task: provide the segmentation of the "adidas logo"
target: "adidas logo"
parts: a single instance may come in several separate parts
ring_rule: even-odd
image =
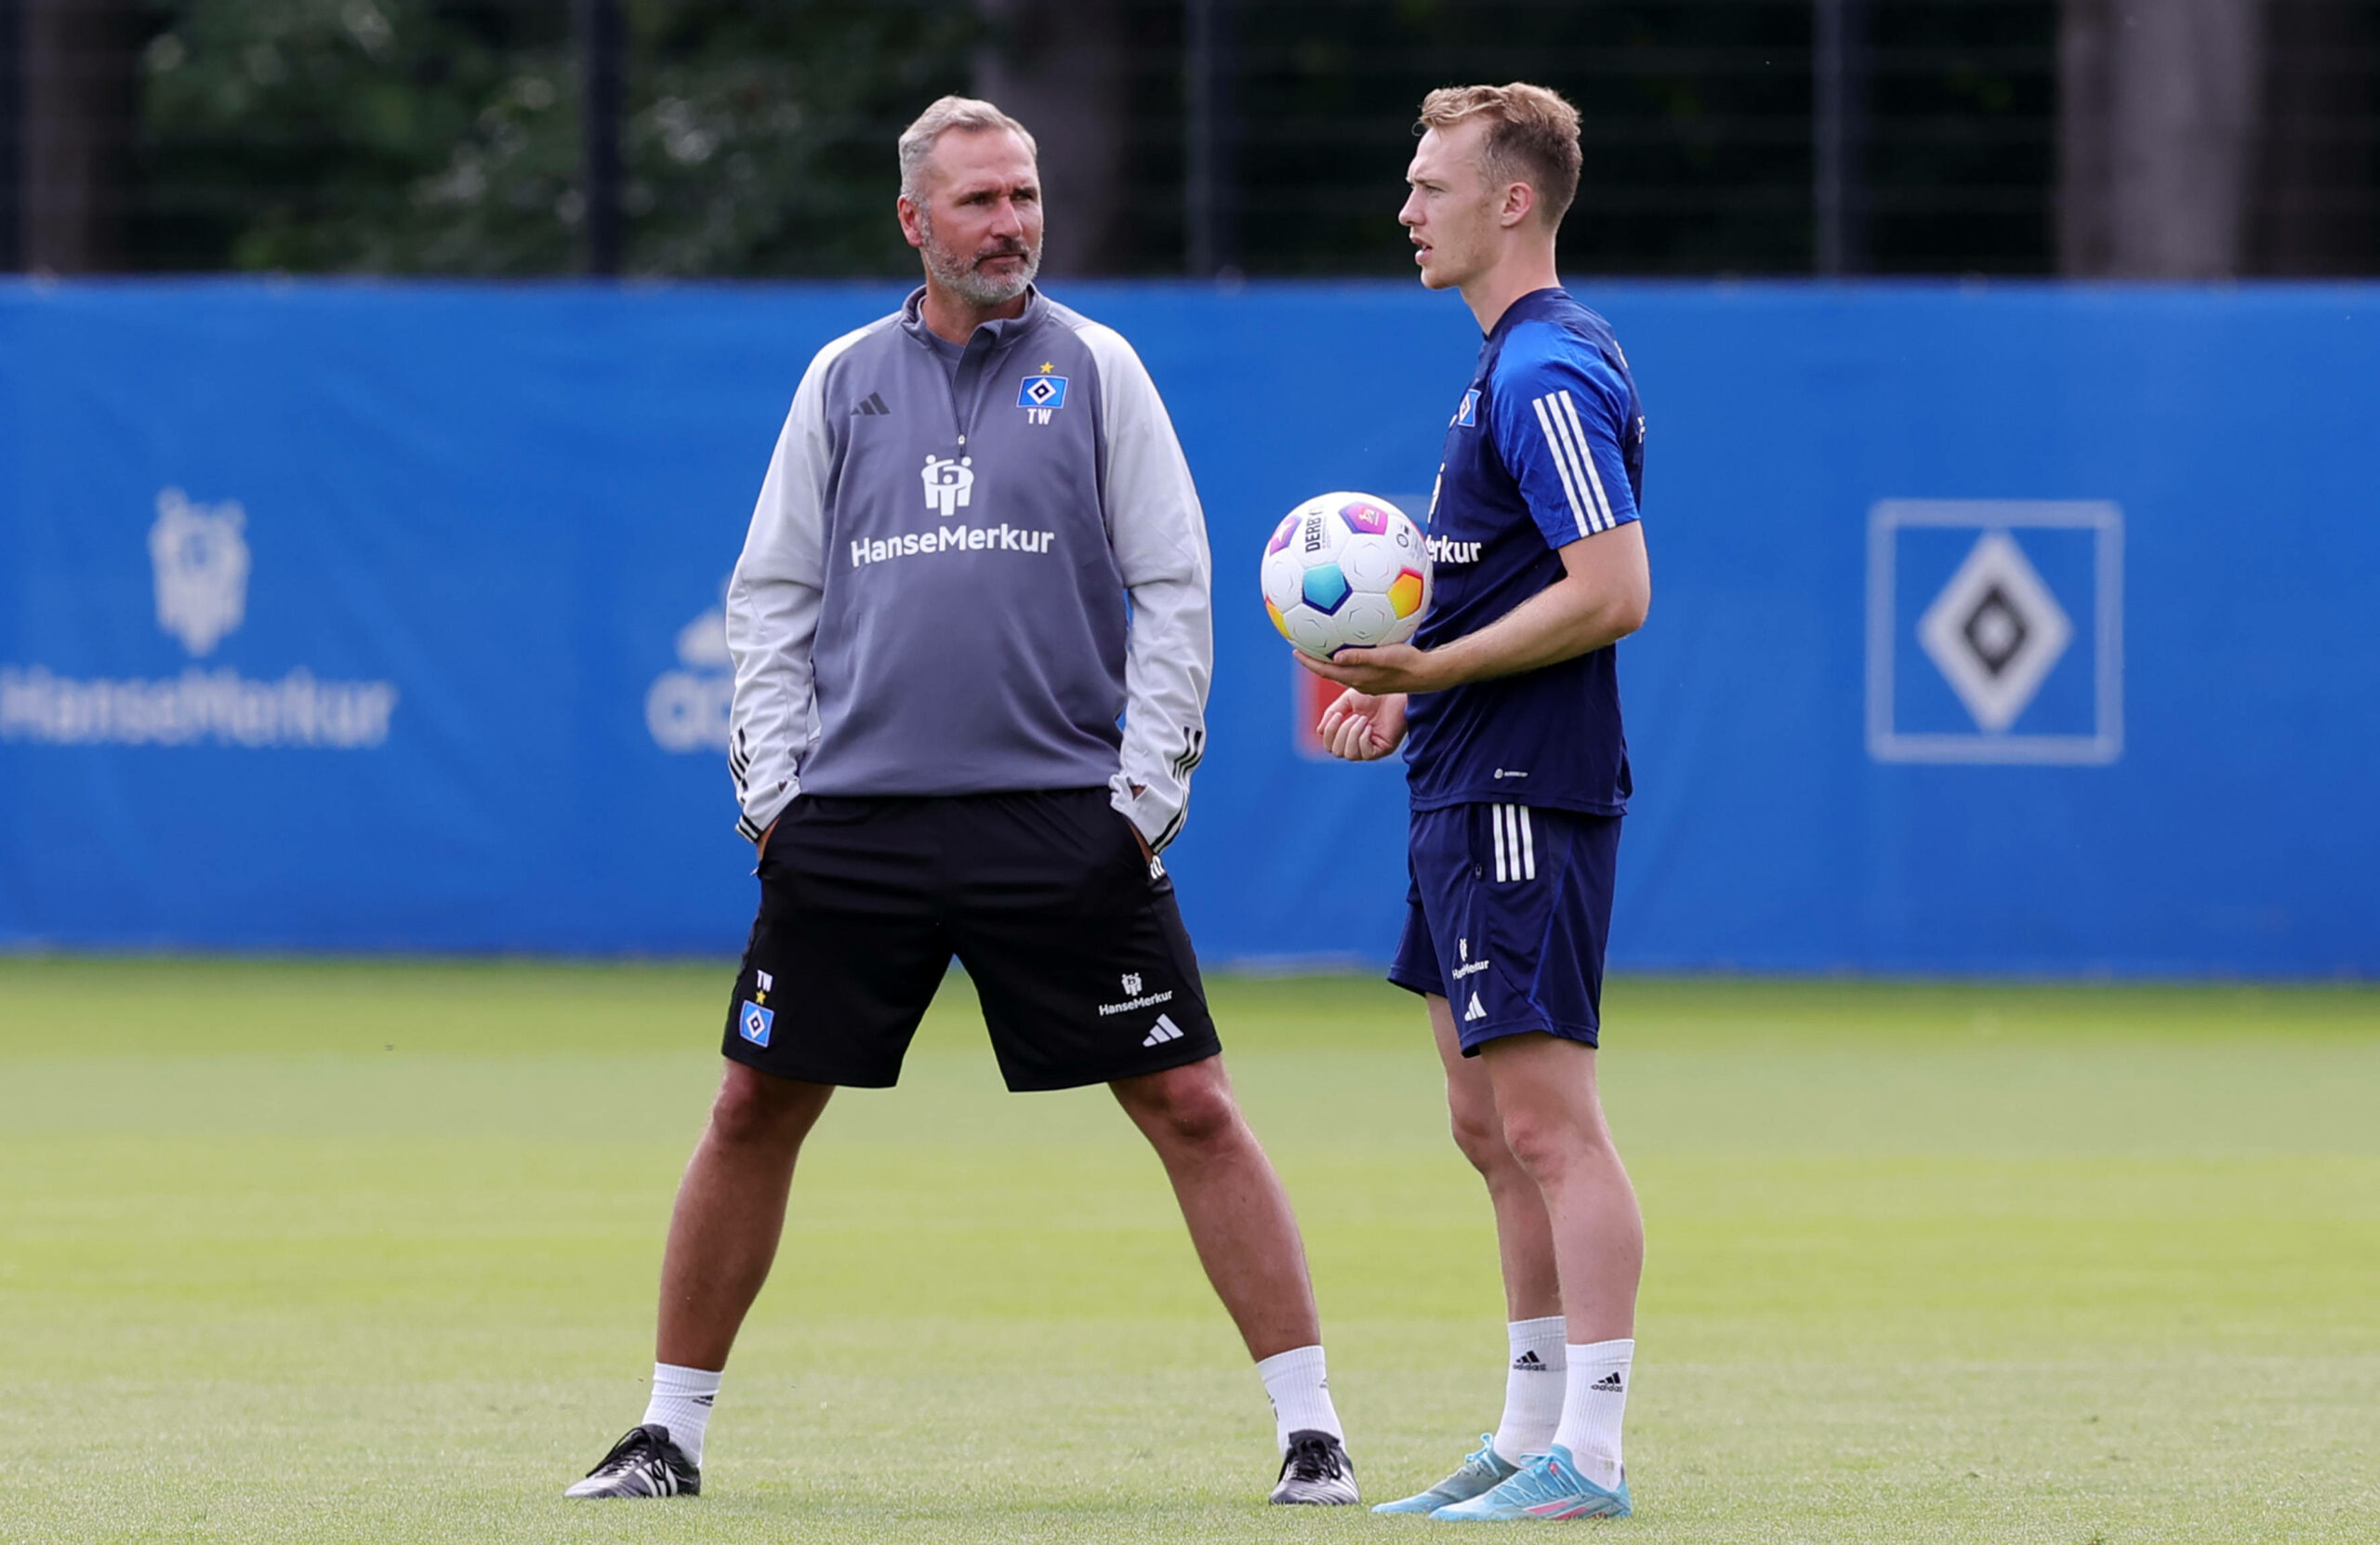
[[[1141,1044],[1145,1048],[1152,1048],[1184,1037],[1184,1033],[1165,1014],[1159,1014],[1153,1029]]]
[[[1515,1370],[1537,1372],[1554,1372],[1533,1350],[1525,1352],[1512,1363],[1511,1367]]]
[[[1475,990],[1471,997],[1463,1016],[1465,1023],[1480,1020],[1487,1017],[1478,994]]]
[[[852,415],[863,416],[889,416],[890,410],[879,393],[872,392],[853,409]]]
[[[707,1407],[713,1406],[716,1398],[715,1394],[699,1394],[689,1397],[691,1403]]]
[[[1591,1390],[1597,1393],[1619,1393],[1623,1392],[1624,1386],[1621,1376],[1615,1371],[1608,1374],[1590,1386]]]

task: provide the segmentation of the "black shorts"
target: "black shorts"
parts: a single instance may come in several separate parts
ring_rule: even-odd
[[[1059,1089],[1162,1071],[1213,1056],[1221,1050],[1170,881],[1102,788],[926,798],[799,797],[777,821],[759,867],[760,904],[728,1017],[724,1055],[772,1076],[865,1089],[893,1086],[914,1033],[956,955],[974,983],[1002,1076],[1012,1091]]]

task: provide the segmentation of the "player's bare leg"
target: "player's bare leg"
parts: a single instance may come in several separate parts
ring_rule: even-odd
[[[1540,1193],[1567,1326],[1562,1404],[1550,1444],[1488,1491],[1433,1511],[1442,1521],[1623,1516],[1631,1511],[1620,1444],[1627,1387],[1633,1376],[1633,1313],[1643,1258],[1643,1231],[1633,1190],[1603,1116],[1596,1086],[1596,1052],[1584,1044],[1536,1032],[1490,1038],[1479,1049],[1503,1143]]]
[[[1555,1248],[1542,1190],[1507,1142],[1486,1061],[1464,1057],[1449,1001],[1439,995],[1424,995],[1428,1017],[1445,1074],[1451,1132],[1457,1147],[1484,1179],[1493,1210],[1507,1310],[1508,1356],[1504,1404],[1494,1431],[1450,1474],[1421,1492],[1382,1505],[1374,1511],[1423,1516],[1482,1495],[1516,1473],[1527,1458],[1550,1446],[1559,1423],[1566,1389],[1567,1334],[1562,1313]]]
[[[1155,1149],[1171,1182],[1202,1265],[1258,1367],[1275,1406],[1284,1460],[1275,1502],[1353,1503],[1358,1499],[1324,1367],[1319,1324],[1302,1243],[1285,1188],[1236,1103],[1221,1057],[1210,1057],[1186,1066],[1111,1083],[1115,1096]]]
[[[741,1324],[768,1275],[781,1236],[790,1181],[800,1148],[831,1097],[832,1087],[774,1077],[729,1060],[706,1129],[681,1182],[664,1256],[654,1380],[645,1415],[567,1495],[581,1498],[660,1498],[698,1493],[704,1438],[724,1367]]]
[[[1453,1473],[1427,1490],[1379,1510],[1457,1517],[1568,1516],[1572,1507],[1626,1511],[1620,1482],[1618,1429],[1633,1351],[1633,1315],[1644,1243],[1633,1192],[1604,1121],[1595,1088],[1593,1049],[1540,1034],[1497,1037],[1465,1059],[1448,999],[1429,995],[1424,1000],[1446,1073],[1451,1126],[1458,1147],[1484,1178],[1494,1208],[1514,1356],[1500,1429]],[[1595,1489],[1573,1495],[1581,1471]],[[1558,1448],[1565,1462],[1556,1468],[1543,1456]]]
[[[655,1357],[664,1364],[722,1370],[743,1320],[766,1279],[780,1240],[791,1178],[800,1145],[827,1104],[833,1087],[777,1078],[729,1060],[704,1133],[684,1173],[675,1202],[662,1270]]]
[[[1156,1150],[1174,1190],[1203,1267],[1253,1357],[1260,1360],[1320,1340],[1319,1322],[1300,1234],[1285,1188],[1236,1103],[1221,1057],[1211,1057],[1189,1065],[1110,1084],[1117,1099]]]
[[[1540,1188],[1550,1225],[1565,1314],[1573,1344],[1632,1338],[1634,1309],[1643,1260],[1643,1225],[1633,1189],[1606,1125],[1597,1093],[1594,1048],[1540,1033],[1499,1037],[1485,1044],[1477,1060],[1486,1064],[1506,1144]]]
[[[1430,1023],[1445,1072],[1451,1132],[1457,1147],[1483,1178],[1493,1208],[1509,1322],[1526,1322],[1563,1314],[1554,1238],[1541,1190],[1507,1142],[1485,1059],[1464,1057],[1448,1000],[1434,995],[1424,997]]]

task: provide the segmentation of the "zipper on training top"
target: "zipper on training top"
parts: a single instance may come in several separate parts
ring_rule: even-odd
[[[969,373],[975,337],[982,334],[980,326],[976,335],[972,336],[956,370],[948,373],[947,378],[957,444],[962,447],[967,443],[969,434],[981,414],[985,378],[991,374],[993,357],[1013,343],[1013,338],[995,338],[973,362],[972,410],[962,410],[959,401],[960,378]]]

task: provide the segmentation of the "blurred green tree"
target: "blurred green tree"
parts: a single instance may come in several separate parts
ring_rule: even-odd
[[[586,198],[579,183],[578,73],[564,0],[158,0],[141,60],[144,216],[135,239],[147,267],[497,275],[552,273],[575,267]],[[627,271],[640,275],[853,274],[906,270],[908,258],[889,214],[895,181],[892,136],[927,99],[966,86],[977,22],[968,0],[785,0],[759,8],[724,0],[625,0],[629,43],[626,154]]]
[[[808,0],[755,7],[731,0],[626,0],[633,51],[626,144],[630,271],[661,274],[911,272],[916,265],[893,221],[896,135],[929,101],[947,92],[968,92],[979,23],[972,0]]]

